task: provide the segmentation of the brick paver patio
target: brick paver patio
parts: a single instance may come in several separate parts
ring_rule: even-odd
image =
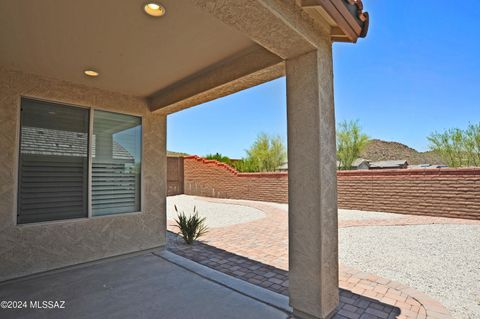
[[[266,214],[265,218],[246,223],[219,228],[213,228],[198,242],[191,246],[183,244],[183,240],[172,233],[169,234],[168,249],[177,254],[214,269],[281,294],[288,295],[288,215],[283,209],[266,203],[247,201],[230,201],[221,199],[203,198],[208,201],[249,206],[262,210]],[[334,318],[366,319],[389,318],[421,318],[437,319],[452,318],[447,309],[428,296],[414,289],[393,281],[340,265],[339,279],[340,293],[340,304]],[[339,227],[345,227],[381,225],[411,225],[441,223],[459,223],[463,224],[478,223],[478,221],[460,220],[407,215],[396,219],[358,220],[339,221]],[[169,224],[169,229],[176,232],[176,228]]]

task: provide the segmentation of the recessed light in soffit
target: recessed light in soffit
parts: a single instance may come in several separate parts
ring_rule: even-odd
[[[144,11],[149,15],[154,17],[158,17],[163,16],[166,12],[165,8],[160,4],[151,2],[153,3],[147,3],[144,7]]]
[[[98,77],[99,75],[100,74],[96,71],[91,69],[86,69],[85,71],[84,69],[84,74],[89,77]]]

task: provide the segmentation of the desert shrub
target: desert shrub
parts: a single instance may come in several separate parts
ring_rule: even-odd
[[[229,157],[225,156],[220,153],[216,152],[218,153],[212,154],[206,154],[204,158],[211,160],[217,160],[217,161],[225,163],[229,165],[232,165],[232,161]]]
[[[208,231],[207,227],[205,223],[206,218],[204,216],[203,218],[198,216],[198,212],[194,206],[193,215],[188,216],[182,211],[181,213],[178,209],[176,205],[174,205],[175,210],[177,214],[177,218],[175,219],[176,225],[179,229],[179,232],[182,236],[185,242],[190,245],[193,241],[197,239]]]

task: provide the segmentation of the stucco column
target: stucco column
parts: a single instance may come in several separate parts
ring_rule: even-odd
[[[338,235],[335,128],[331,43],[327,41],[319,49],[286,61],[287,87],[289,194],[289,288],[290,304],[293,308],[295,317],[302,318],[329,318],[339,301],[338,280]]]

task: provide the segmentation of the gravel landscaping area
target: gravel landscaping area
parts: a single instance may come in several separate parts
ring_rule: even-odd
[[[265,217],[265,213],[260,210],[253,208],[234,204],[212,203],[192,196],[182,195],[167,197],[167,219],[172,220],[176,218],[177,214],[174,208],[176,204],[179,211],[184,211],[187,216],[193,213],[194,205],[198,209],[199,216],[206,217],[206,223],[209,228],[217,228],[254,221]]]
[[[338,213],[338,217],[339,221],[358,220],[371,220],[375,219],[382,220],[387,220],[403,218],[405,217],[405,215],[399,214],[390,213],[376,212],[367,211],[353,210],[339,209]]]
[[[362,220],[385,219],[393,219],[402,218],[406,215],[392,213],[376,212],[355,210],[339,209],[338,212],[338,217],[339,221],[356,220]],[[283,204],[279,203],[261,202],[267,204],[273,207],[280,208],[288,212],[288,204]]]
[[[480,319],[480,223],[472,221],[353,210],[339,209],[339,255],[340,263],[358,270],[402,283],[430,296],[444,305],[452,314],[454,318],[465,319]],[[201,215],[207,217],[207,224],[216,230],[209,233],[208,243],[267,264],[287,270],[288,260],[287,249],[287,204],[212,199],[182,195],[168,198],[168,219],[174,219],[173,203],[177,204],[181,210],[191,213],[195,204]],[[275,236],[275,241],[260,234],[264,229],[269,229],[270,234]],[[276,208],[267,214],[262,211],[262,204]],[[244,240],[239,248],[239,241],[246,236],[248,240]],[[224,226],[241,225],[223,229]]]
[[[366,272],[373,273],[408,285],[428,294],[438,300],[450,310],[454,318],[479,319],[480,313],[480,225],[446,225],[383,226],[343,228],[339,229],[340,262]]]

